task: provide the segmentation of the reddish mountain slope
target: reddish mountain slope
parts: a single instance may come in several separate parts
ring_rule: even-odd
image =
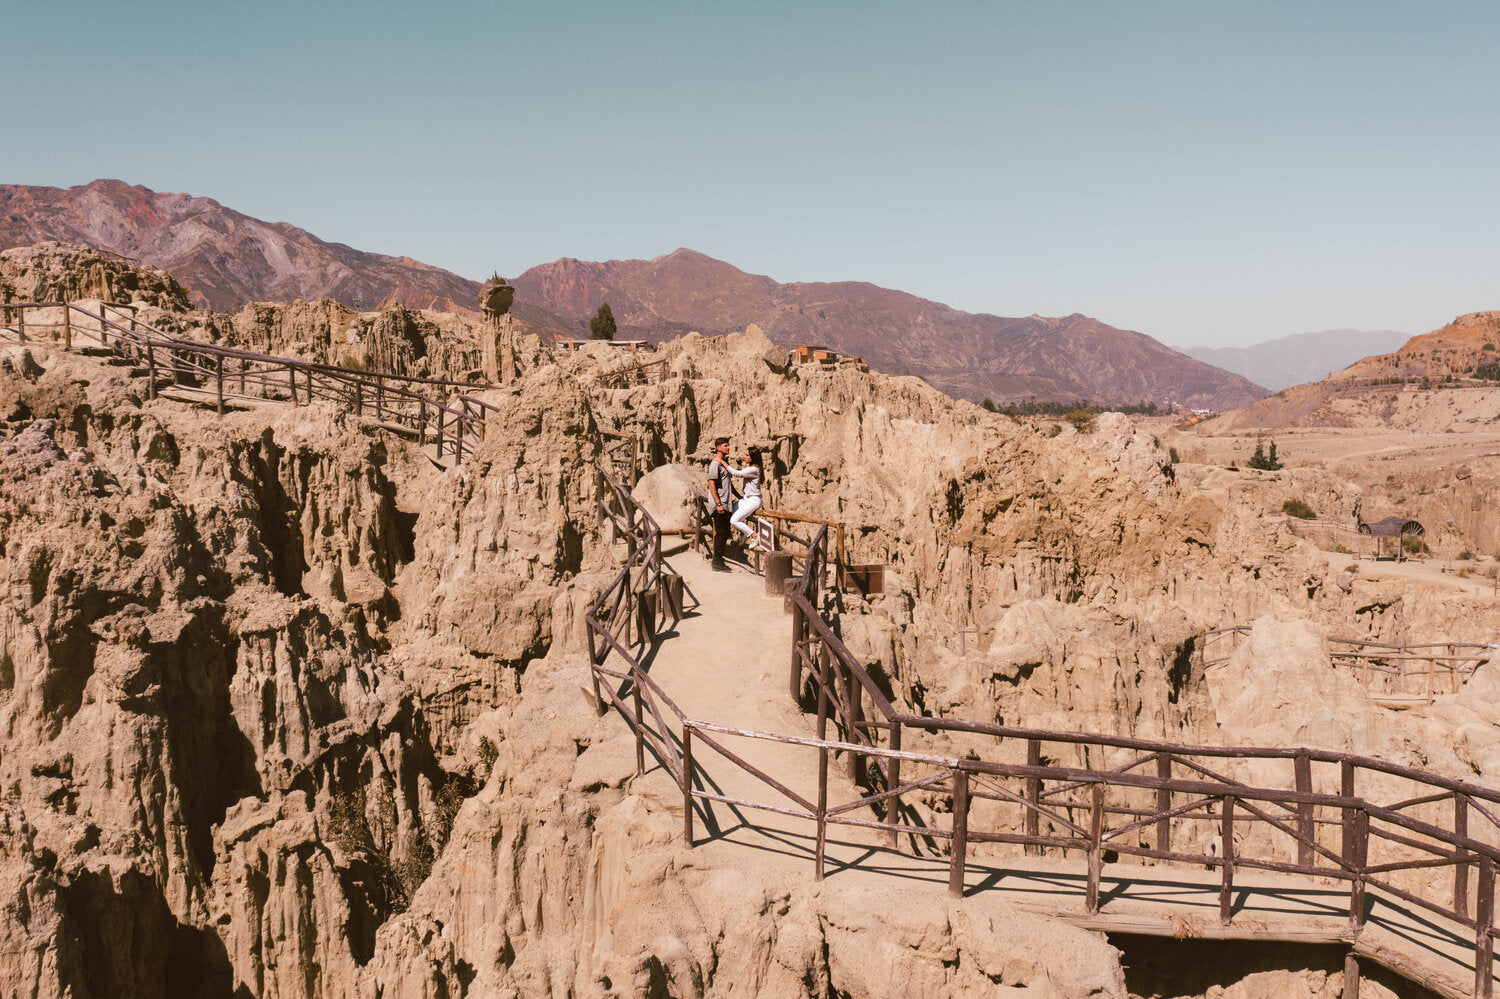
[[[1141,334],[1120,330],[1086,316],[1009,318],[963,312],[909,294],[860,282],[781,284],[693,251],[681,249],[651,260],[588,262],[568,258],[530,269],[514,280],[518,297],[580,322],[607,300],[622,327],[651,337],[695,328],[707,334],[731,331],[756,323],[780,344],[815,343],[863,357],[879,369],[920,373],[946,392],[974,399],[1017,400],[1030,396],[1049,399],[1085,399],[1121,403],[1149,400],[1219,408],[1243,406],[1267,393],[1248,380],[1189,358]]]
[[[474,310],[479,284],[409,258],[366,253],[320,239],[288,223],[268,223],[233,211],[208,198],[158,192],[112,180],[100,180],[71,189],[0,184],[0,249],[48,240],[92,245],[167,270],[215,309],[225,310],[242,301],[312,300],[325,295],[362,311],[398,303],[415,308]]]

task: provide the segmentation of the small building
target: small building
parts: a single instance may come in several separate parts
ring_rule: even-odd
[[[824,346],[818,345],[799,345],[790,351],[790,360],[792,364],[813,363],[835,364],[840,360],[838,353]]]

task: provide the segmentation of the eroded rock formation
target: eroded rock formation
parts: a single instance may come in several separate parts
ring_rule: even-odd
[[[1020,912],[981,917],[912,887],[874,898],[855,883],[791,884],[754,864],[725,865],[684,850],[664,776],[635,777],[631,738],[587,704],[582,611],[616,564],[597,528],[595,467],[607,430],[642,434],[656,471],[641,491],[669,522],[682,521],[707,442],[720,433],[767,448],[769,505],[843,522],[852,560],[888,565],[884,595],[847,601],[843,636],[906,708],[977,719],[1214,743],[1249,737],[1343,747],[1493,781],[1500,766],[1492,667],[1435,707],[1396,717],[1326,670],[1321,640],[1332,629],[1402,639],[1416,626],[1496,620],[1493,607],[1417,589],[1336,582],[1324,558],[1264,514],[1264,501],[1174,465],[1123,417],[1053,438],[905,379],[844,367],[793,366],[754,330],[720,340],[689,336],[661,348],[667,377],[616,389],[600,379],[638,363],[607,346],[556,357],[524,344],[513,383],[479,393],[494,409],[477,452],[459,467],[440,467],[400,433],[320,403],[295,409],[253,401],[223,416],[146,394],[127,369],[56,350],[2,349],[0,379],[0,902],[6,906],[0,978],[23,995],[541,996],[1017,994],[1036,997],[1129,994],[1116,950],[1096,936]],[[164,297],[150,307],[213,338],[340,364],[459,378],[481,366],[479,340],[438,318],[396,310],[371,319],[326,303],[247,309],[232,317],[174,312]],[[1194,652],[1206,628],[1257,621],[1248,650],[1208,676]],[[1295,697],[1258,702],[1245,693],[1269,677]],[[960,655],[958,629],[977,629]]]

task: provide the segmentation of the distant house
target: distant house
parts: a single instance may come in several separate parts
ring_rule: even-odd
[[[802,345],[793,348],[789,353],[789,363],[793,364],[816,363],[827,365],[844,364],[863,365],[862,357],[842,355],[832,349],[819,345]]]
[[[792,349],[790,357],[791,362],[795,364],[806,363],[837,363],[839,359],[838,353],[822,345],[800,345]]]

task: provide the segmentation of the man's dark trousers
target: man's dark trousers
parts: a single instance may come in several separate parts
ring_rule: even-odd
[[[713,564],[723,564],[725,551],[727,546],[731,529],[730,522],[730,514],[727,507],[722,509],[716,508],[713,514],[714,535],[713,544]]]

